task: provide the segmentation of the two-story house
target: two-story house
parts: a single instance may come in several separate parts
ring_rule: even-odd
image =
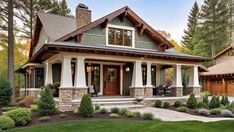
[[[207,91],[208,91],[213,94],[225,95],[230,96],[234,96],[234,45],[230,45],[222,51],[215,56],[213,58],[215,65],[214,65],[211,67],[209,67],[207,72],[202,72],[201,75],[204,81],[204,90]]]
[[[182,96],[183,91],[182,87],[181,68],[191,68],[190,81],[188,89],[189,93],[199,94],[200,90],[198,70],[201,62],[208,60],[203,57],[196,56],[180,53],[174,50],[172,44],[143,20],[128,7],[124,7],[95,21],[91,22],[91,11],[84,4],[79,4],[76,9],[76,14],[75,18],[71,17],[66,17],[52,14],[38,13],[36,21],[36,27],[31,45],[29,61],[18,70],[27,75],[27,91],[39,91],[39,88],[47,84],[52,84],[56,82],[60,82],[58,108],[61,110],[70,110],[72,100],[81,98],[83,94],[87,93],[91,88],[95,87],[98,95],[105,96],[122,96],[120,95],[135,97],[149,97],[153,96],[153,88],[161,84],[165,84],[165,70],[168,68],[174,68],[174,75],[173,82],[171,86],[173,96]]]

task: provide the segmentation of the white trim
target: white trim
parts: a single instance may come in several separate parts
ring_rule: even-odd
[[[89,33],[84,33],[85,35],[94,36],[102,37],[106,35],[95,34]]]
[[[98,94],[99,95],[103,95],[103,64],[100,64],[100,90]]]
[[[36,67],[40,68],[43,67],[43,64],[37,63],[28,63],[22,66],[23,69],[30,66]]]
[[[106,28],[106,33],[105,31],[106,37],[106,46],[120,47],[125,48],[135,48],[135,28],[126,26],[116,25],[108,24]],[[114,45],[107,43],[109,42],[108,37],[109,28],[114,28],[128,30],[132,31],[132,42],[131,46],[126,46]]]
[[[122,93],[123,87],[123,65],[120,65],[120,95],[124,94]]]

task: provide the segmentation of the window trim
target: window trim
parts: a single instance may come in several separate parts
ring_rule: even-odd
[[[135,48],[135,29],[133,27],[129,27],[125,26],[117,25],[108,24],[106,28],[106,46],[120,47],[127,48]],[[132,31],[132,42],[131,46],[125,46],[117,45],[113,45],[108,43],[109,41],[108,35],[109,29],[110,28],[114,28],[119,29],[128,30]]]

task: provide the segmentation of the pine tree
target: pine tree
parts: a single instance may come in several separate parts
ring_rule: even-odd
[[[52,93],[49,87],[47,86],[45,86],[43,90],[42,92],[41,90],[40,97],[38,103],[38,112],[42,115],[50,115],[55,113],[56,111],[55,102],[54,102]]]
[[[194,48],[194,43],[192,43],[193,39],[194,39],[194,35],[196,32],[195,33],[197,26],[198,28],[198,24],[199,10],[200,10],[198,5],[196,1],[195,2],[189,14],[188,19],[187,30],[184,30],[185,35],[182,38],[182,42],[183,46],[184,46],[188,49],[192,51]]]
[[[205,51],[207,55],[207,56],[212,57],[223,49],[228,44],[230,37],[230,18],[231,20],[229,6],[229,0],[205,0],[204,4],[201,9],[201,15],[202,27],[201,25],[202,33],[201,31],[202,37],[200,38],[203,43],[203,47],[202,47]]]

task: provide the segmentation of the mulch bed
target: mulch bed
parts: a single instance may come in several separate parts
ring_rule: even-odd
[[[211,115],[211,114],[207,116],[206,115],[202,115],[198,113],[197,114],[197,109],[192,109],[188,108],[188,110],[187,114],[189,114],[193,115],[206,117],[213,118],[226,118],[222,116],[221,115],[220,113],[216,115]],[[177,107],[172,106],[168,109],[176,111]]]
[[[66,117],[62,118],[59,117],[59,112],[58,114],[50,115],[50,120],[46,122],[43,122],[39,121],[39,118],[42,116],[37,113],[33,113],[32,117],[32,121],[28,124],[25,126],[16,126],[19,127],[28,127],[33,126],[46,125],[52,123],[60,122],[65,121],[82,120],[90,120],[105,119],[109,119],[126,120],[143,120],[142,118],[136,117],[129,117],[121,115],[118,116],[120,117],[114,118],[110,118],[109,115],[110,113],[105,114],[97,113],[93,114],[93,117],[88,118],[80,116],[81,115],[75,114],[72,112],[64,112],[65,115],[66,113]]]

